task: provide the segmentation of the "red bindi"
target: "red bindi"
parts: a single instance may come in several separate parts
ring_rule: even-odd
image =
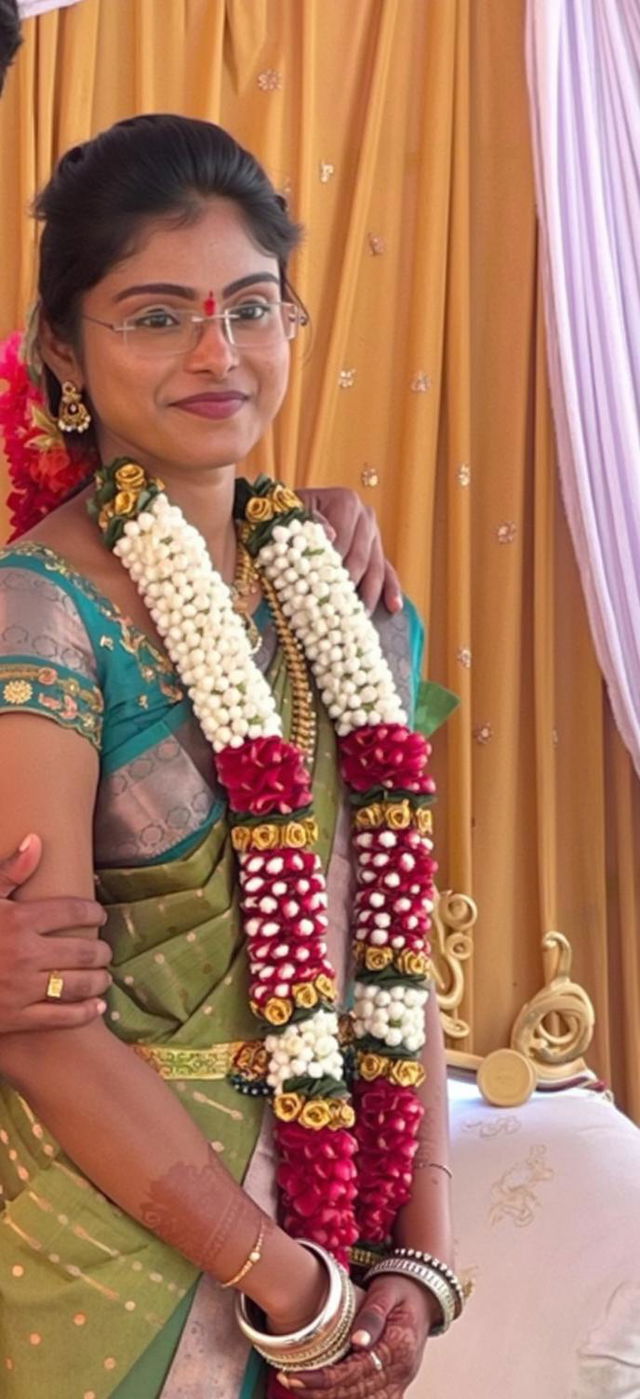
[[[206,316],[211,316],[215,315],[216,309],[216,302],[212,292],[210,291],[203,304],[203,309]]]

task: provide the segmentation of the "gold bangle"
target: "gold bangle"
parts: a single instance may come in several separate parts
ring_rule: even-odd
[[[263,1220],[260,1226],[258,1237],[254,1246],[244,1263],[238,1271],[229,1281],[219,1284],[222,1289],[227,1289],[238,1285],[246,1276],[253,1266],[261,1260],[261,1252],[264,1239],[266,1226]]]

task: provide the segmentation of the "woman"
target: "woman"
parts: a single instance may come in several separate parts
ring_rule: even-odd
[[[38,347],[46,368],[50,406],[63,430],[91,429],[102,464],[92,483],[0,558],[5,655],[0,676],[0,773],[0,851],[7,853],[26,829],[42,835],[44,856],[24,895],[91,897],[95,878],[114,958],[107,1017],[78,1029],[2,1036],[4,1178],[2,1339],[8,1399],[49,1397],[53,1378],[67,1398],[261,1394],[264,1372],[246,1341],[252,1338],[288,1387],[307,1394],[400,1396],[416,1371],[428,1331],[459,1310],[450,1261],[444,1074],[437,1005],[427,1001],[426,1081],[420,1085],[424,956],[410,960],[425,913],[428,783],[421,744],[406,737],[397,687],[378,655],[380,640],[400,688],[411,690],[410,609],[368,631],[345,582],[292,496],[267,482],[235,492],[235,469],[269,426],[286,392],[291,338],[303,318],[287,279],[287,262],[299,236],[258,164],[218,127],[171,116],[126,121],[64,157],[37,204],[45,224],[40,253]],[[356,808],[375,828],[359,835],[361,894],[376,930],[360,949],[354,1026],[375,1069],[371,1085],[356,1054],[357,1125],[348,1100],[333,1008],[336,972],[344,990],[351,882],[347,810],[327,706],[336,717],[342,766]],[[405,801],[411,829],[387,833],[368,800],[381,723],[388,716],[404,786],[380,779]],[[354,1321],[355,1294],[328,1254],[296,1241],[305,1235],[344,1259],[358,1232],[355,1214],[381,1250],[394,1223],[388,1258],[374,1267]],[[301,640],[295,591],[305,575],[321,608],[327,576],[342,630]],[[386,844],[403,853],[398,873],[377,905],[367,893],[366,861],[387,861]],[[409,894],[406,938],[385,912],[393,882]],[[344,758],[355,723],[356,739],[374,733],[373,749]],[[424,1112],[413,1179],[407,1170],[422,1098]],[[354,625],[361,642],[339,663],[340,639]],[[276,1169],[286,1230],[273,1224]],[[250,1300],[237,1326],[234,1288]],[[310,688],[308,666],[322,681],[323,702]],[[313,976],[294,971],[297,958],[311,958]],[[264,1096],[272,1089],[276,1140]],[[264,830],[277,854],[260,854]],[[401,1061],[416,1091],[397,1078]]]

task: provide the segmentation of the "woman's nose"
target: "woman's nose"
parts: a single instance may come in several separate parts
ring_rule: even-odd
[[[198,327],[198,337],[188,356],[189,367],[195,370],[207,370],[222,378],[237,363],[239,358],[237,348],[229,342],[225,330],[224,324],[221,320],[212,318],[202,322]]]

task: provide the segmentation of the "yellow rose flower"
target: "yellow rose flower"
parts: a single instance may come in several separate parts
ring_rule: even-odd
[[[323,1099],[318,1099],[306,1102],[300,1113],[298,1120],[301,1125],[315,1131],[319,1130],[329,1125],[331,1118],[330,1103]]]
[[[307,837],[306,832],[302,823],[298,821],[290,821],[282,828],[282,834],[283,844],[290,848],[296,849],[300,849],[305,847],[307,843]]]
[[[431,833],[433,828],[433,819],[431,811],[423,807],[418,807],[414,813],[414,824],[416,828],[421,835],[426,835]]]
[[[389,829],[393,830],[406,829],[411,823],[411,809],[408,800],[404,800],[400,802],[386,804],[385,812],[385,821]]]
[[[358,1074],[367,1081],[372,1081],[377,1078],[385,1076],[386,1062],[384,1056],[373,1053],[363,1053],[358,1055],[357,1060]]]
[[[136,508],[138,497],[138,492],[131,490],[121,490],[117,494],[113,503],[113,507],[115,515],[120,516],[131,513]]]
[[[332,1001],[336,999],[337,993],[337,989],[335,981],[323,973],[316,978],[315,985],[322,999]]]
[[[426,954],[405,948],[397,955],[396,962],[398,969],[403,975],[420,976],[426,975],[428,964]]]
[[[114,475],[117,486],[122,490],[138,490],[145,485],[146,479],[144,471],[139,465],[132,463],[126,463],[116,469]]]
[[[235,1054],[233,1062],[234,1067],[247,1081],[265,1077],[268,1071],[268,1056],[262,1040],[245,1042]]]
[[[318,993],[314,985],[310,983],[299,983],[292,986],[292,993],[295,1005],[307,1009],[313,1008],[317,1003],[319,998]]]
[[[382,824],[383,816],[383,809],[381,803],[373,803],[368,806],[361,808],[356,812],[355,821],[356,828],[365,830],[378,828]]]
[[[268,1001],[265,1007],[264,1014],[265,1019],[270,1023],[276,1025],[282,1025],[287,1023],[291,1016],[293,1009],[292,1001],[288,998],[272,997]]]
[[[421,1064],[411,1060],[397,1060],[389,1062],[388,1077],[393,1084],[404,1087],[417,1087],[425,1080],[425,1072]]]
[[[273,1109],[276,1116],[279,1120],[286,1122],[290,1122],[298,1118],[305,1101],[302,1095],[297,1093],[288,1093],[284,1094],[275,1094],[273,1101]]]
[[[253,848],[260,851],[276,849],[278,845],[279,834],[277,826],[265,823],[250,829],[250,842]]]
[[[234,850],[245,854],[250,848],[251,840],[251,833],[248,827],[238,826],[231,829],[231,839]]]
[[[367,947],[365,954],[365,965],[368,970],[373,971],[380,971],[386,968],[393,961],[393,950],[388,947]]]
[[[246,508],[246,518],[253,524],[258,524],[270,520],[273,516],[274,511],[270,500],[264,497],[256,496],[249,501]]]
[[[338,1130],[342,1128],[349,1129],[355,1125],[355,1113],[351,1105],[343,1098],[327,1100],[330,1112],[330,1120],[329,1125],[332,1130]]]
[[[277,485],[271,493],[271,499],[274,509],[274,513],[283,513],[302,508],[302,502],[293,490],[285,486]]]

